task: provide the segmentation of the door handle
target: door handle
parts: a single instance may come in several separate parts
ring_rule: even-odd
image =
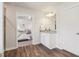
[[[79,33],[75,33],[78,35],[79,35]]]

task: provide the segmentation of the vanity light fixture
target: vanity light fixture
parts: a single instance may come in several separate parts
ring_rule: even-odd
[[[47,17],[51,17],[55,15],[55,12],[51,12],[46,15]]]

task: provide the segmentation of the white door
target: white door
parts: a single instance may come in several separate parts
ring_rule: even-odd
[[[62,29],[63,33],[63,47],[64,49],[69,51],[75,54],[79,55],[79,6],[77,6],[75,7],[66,9],[63,11],[62,12],[62,25],[63,31]]]
[[[16,47],[16,15],[15,6],[6,6],[5,9],[6,7],[5,19],[4,18],[5,22],[5,34],[4,32],[5,36],[5,50],[15,49]]]

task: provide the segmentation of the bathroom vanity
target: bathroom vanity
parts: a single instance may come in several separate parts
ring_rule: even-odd
[[[40,34],[41,38],[41,43],[48,48],[51,49],[55,48],[56,42],[56,32],[55,31],[53,32],[49,31],[51,32],[43,31],[45,32],[40,32],[41,36]]]
[[[56,16],[55,12],[51,12],[47,14],[46,17],[45,16],[42,20],[41,18],[40,25],[40,31],[41,43],[45,46],[50,49],[52,49],[56,47],[55,44],[56,46]]]

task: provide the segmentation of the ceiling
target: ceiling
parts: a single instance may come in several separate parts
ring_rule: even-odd
[[[22,7],[26,7],[37,10],[44,11],[45,12],[50,11],[54,11],[56,7],[60,6],[62,3],[63,2],[16,2],[16,6]],[[8,2],[8,4],[13,5],[15,4],[12,2]]]

